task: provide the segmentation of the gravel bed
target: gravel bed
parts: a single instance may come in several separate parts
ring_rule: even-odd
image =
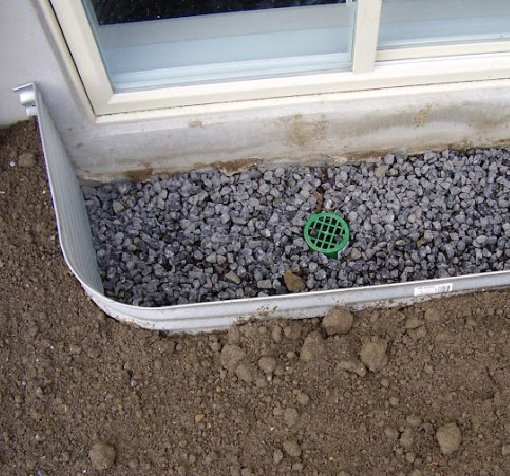
[[[378,162],[327,168],[289,167],[269,170],[261,167],[228,176],[218,171],[194,171],[137,182],[119,182],[83,190],[94,237],[94,244],[106,294],[122,302],[144,306],[157,306],[266,296],[298,291],[321,290],[411,281],[509,269],[510,247],[510,150],[484,150],[429,152],[422,155],[389,154]],[[335,212],[344,217],[351,229],[351,242],[340,260],[329,260],[322,254],[308,251],[302,235],[303,227],[309,215],[323,210]]]

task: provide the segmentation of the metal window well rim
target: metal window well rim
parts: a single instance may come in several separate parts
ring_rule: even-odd
[[[159,307],[142,307],[120,303],[105,296],[92,243],[92,235],[80,187],[76,175],[54,124],[35,85],[30,83],[15,89],[30,116],[37,115],[50,191],[52,196],[55,211],[60,244],[66,264],[76,277],[89,297],[108,315],[122,321],[135,324],[142,327],[179,333],[194,333],[224,329],[241,319],[285,318],[290,319],[318,317],[325,315],[330,308],[336,305],[342,305],[355,310],[371,307],[386,307],[403,304],[409,304],[432,298],[469,292],[510,287],[510,271],[502,271],[465,275],[459,277],[323,291],[317,291],[268,297]]]

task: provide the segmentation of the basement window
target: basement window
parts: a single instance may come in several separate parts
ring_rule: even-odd
[[[241,109],[248,107],[246,101],[257,101],[264,107],[272,104],[258,101],[333,93],[345,93],[393,87],[510,78],[510,2],[506,0],[328,0],[204,0],[199,2],[151,0],[40,0],[43,4],[50,1],[96,116],[113,118],[115,114],[162,109],[176,114],[176,108],[237,103]]]
[[[114,91],[121,92],[170,86],[271,77],[317,72],[349,70],[351,62],[351,42],[355,7],[351,2],[325,1],[230,1],[220,0],[197,2],[167,2],[159,1],[139,2],[139,9],[134,2],[127,2],[103,0],[85,0],[84,5]],[[271,4],[281,5],[277,8],[270,8]]]

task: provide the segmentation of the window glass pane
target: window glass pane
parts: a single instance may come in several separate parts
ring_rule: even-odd
[[[383,0],[382,6],[379,39],[379,49],[389,48],[488,41],[510,40],[510,0]]]
[[[92,0],[92,4],[98,20],[99,24],[124,23],[134,21],[143,21],[184,17],[215,13],[223,13],[287,7],[346,3],[346,0],[236,0],[220,0],[198,1],[176,0],[171,1],[153,0]]]
[[[152,0],[148,1],[136,0],[84,0],[85,8],[114,90],[119,92],[168,86],[243,79],[250,79],[344,70],[351,67],[351,45],[355,6],[352,1],[296,0],[254,1],[222,0],[195,2]]]

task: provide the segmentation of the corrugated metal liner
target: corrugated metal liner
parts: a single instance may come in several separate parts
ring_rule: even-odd
[[[147,328],[177,332],[195,333],[227,328],[240,319],[259,318],[286,318],[293,319],[323,316],[332,306],[343,305],[353,309],[362,309],[368,307],[408,304],[427,299],[468,292],[502,288],[510,286],[510,271],[504,271],[467,275],[451,278],[354,288],[311,292],[270,297],[161,307],[141,307],[119,303],[105,296],[93,247],[92,235],[80,187],[71,162],[68,157],[56,128],[35,85],[31,83],[14,89],[20,94],[21,102],[25,105],[28,115],[37,115],[49,184],[54,205],[61,248],[66,264],[79,281],[87,294],[109,316]]]

